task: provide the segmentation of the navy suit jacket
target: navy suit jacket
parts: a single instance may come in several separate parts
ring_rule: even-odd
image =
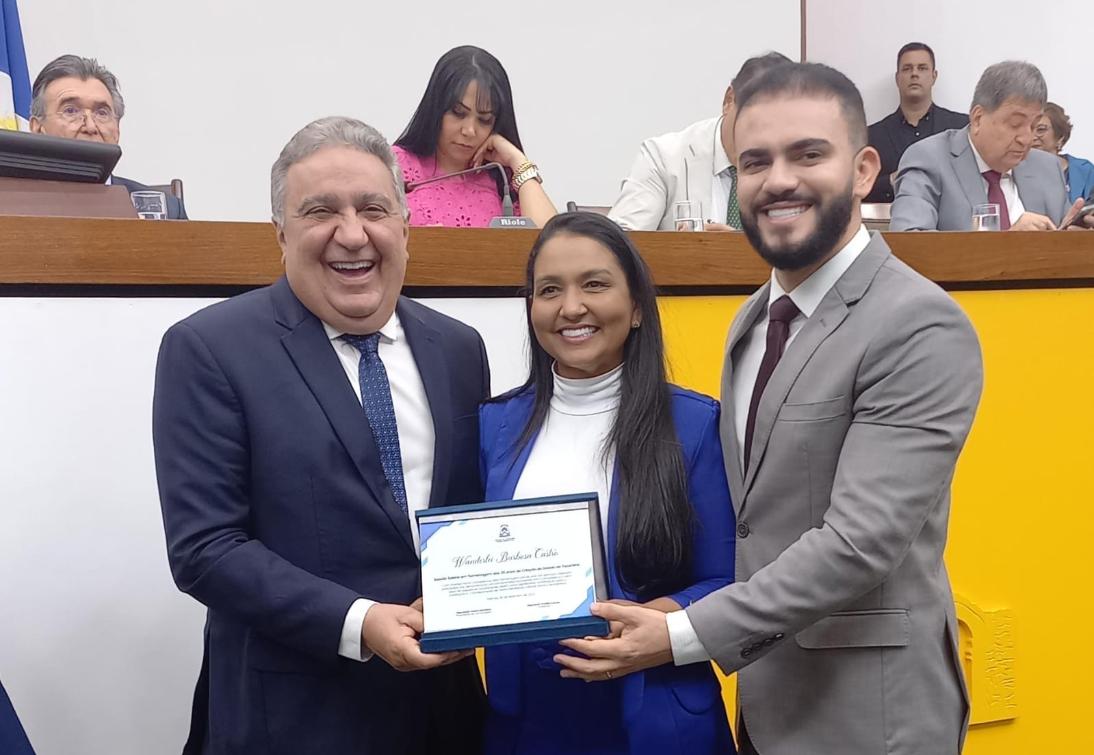
[[[302,305],[283,278],[275,284],[208,307],[168,329],[160,348],[153,411],[153,438],[169,561],[177,586],[208,607],[203,668],[195,695],[189,753],[382,753],[475,752],[484,708],[481,684],[472,659],[432,672],[399,673],[377,657],[363,664],[337,655],[345,614],[358,597],[407,605],[420,595],[420,570],[408,520],[390,493],[368,422],[320,321]],[[436,436],[430,506],[482,501],[477,462],[477,406],[489,392],[489,372],[482,340],[475,330],[410,300],[401,298],[396,309],[426,389]]]
[[[687,475],[688,495],[695,514],[692,583],[670,597],[684,608],[733,580],[735,556],[735,517],[730,498],[718,430],[719,410],[716,400],[672,385],[672,411]],[[718,681],[709,663],[677,667],[669,665],[621,678],[622,710],[632,755],[682,753],[690,755],[733,751]],[[509,398],[484,404],[480,411],[480,454],[487,500],[511,500],[534,443],[530,443],[513,459],[512,451],[533,408],[533,393],[528,389]],[[486,672],[490,706],[496,716],[551,716],[542,704],[530,710],[524,707],[524,695],[540,674],[558,675],[560,667],[551,659],[561,646],[507,646],[486,649]],[[613,483],[606,535],[610,597],[637,601],[637,596],[622,587],[615,566],[618,501],[618,490]],[[556,700],[568,727],[597,727],[597,711],[575,711],[565,698]],[[509,752],[506,728],[491,725],[487,752]],[[585,682],[570,680],[577,687]]]
[[[0,753],[7,755],[35,755],[28,740],[14,708],[2,684],[0,684]]]
[[[167,219],[188,220],[183,202],[170,193],[166,193]],[[117,176],[111,176],[111,180],[113,184],[122,185],[131,193],[138,191],[147,191],[152,189],[148,186],[133,180]]]

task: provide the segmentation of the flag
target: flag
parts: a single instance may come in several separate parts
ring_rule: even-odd
[[[30,115],[31,93],[30,81],[18,12],[17,0],[0,0],[0,128],[12,130],[26,129]]]

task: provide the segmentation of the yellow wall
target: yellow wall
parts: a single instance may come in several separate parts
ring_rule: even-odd
[[[985,391],[972,433],[960,461],[955,485],[947,561],[962,623],[962,649],[973,700],[973,722],[965,750],[966,755],[1014,755],[1031,752],[1094,753],[1094,728],[1090,724],[1088,681],[1094,671],[1094,651],[1088,634],[1094,626],[1088,578],[1094,574],[1094,423],[1094,289],[1051,290],[958,292],[954,295],[976,327],[985,355]],[[661,303],[673,381],[716,397],[719,390],[724,342],[730,321],[745,297],[669,297]]]

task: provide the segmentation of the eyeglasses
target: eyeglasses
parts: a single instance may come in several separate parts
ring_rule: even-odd
[[[66,122],[71,124],[80,123],[85,120],[86,114],[90,114],[93,120],[97,123],[103,125],[109,124],[116,121],[117,117],[111,108],[106,106],[101,106],[93,108],[83,108],[73,105],[66,105],[56,113],[57,117]]]

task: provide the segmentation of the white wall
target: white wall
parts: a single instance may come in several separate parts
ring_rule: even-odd
[[[175,589],[167,565],[151,446],[151,407],[155,361],[160,338],[168,326],[211,301],[190,299],[0,299],[0,675],[39,755],[140,755],[179,752],[189,724],[190,700],[200,664],[204,608]],[[520,299],[430,299],[427,304],[475,326],[486,340],[495,393],[521,383],[526,374],[526,343],[523,304]]]
[[[1075,127],[1066,151],[1090,159],[1094,153],[1094,98],[1090,97],[1089,75],[1092,58],[1085,44],[1091,6],[1088,0],[1054,0],[1039,4],[1021,0],[998,0],[990,3],[947,0],[919,0],[907,3],[894,0],[812,0],[807,7],[807,55],[810,60],[831,65],[846,73],[862,90],[868,118],[871,123],[896,109],[898,98],[893,78],[896,68],[895,54],[908,41],[922,41],[934,48],[939,76],[934,92],[936,102],[958,112],[968,112],[975,83],[987,65],[1007,59],[1023,59],[1038,66],[1048,83],[1049,99],[1063,106]]]
[[[642,139],[717,114],[725,87],[745,58],[775,48],[796,59],[800,53],[800,6],[798,0],[768,0],[762,3],[703,0],[671,8],[658,0],[554,0],[549,3],[447,2],[381,3],[352,0],[189,0],[164,4],[144,0],[23,0],[20,6],[31,77],[54,56],[68,52],[97,57],[119,76],[128,109],[122,124],[120,175],[151,183],[184,178],[188,213],[195,219],[266,220],[269,216],[268,168],[293,132],[313,118],[337,113],[362,118],[394,139],[410,119],[438,56],[458,44],[477,44],[496,54],[511,75],[519,126],[527,153],[543,169],[547,189],[558,207],[570,199],[589,204],[611,204]]]

